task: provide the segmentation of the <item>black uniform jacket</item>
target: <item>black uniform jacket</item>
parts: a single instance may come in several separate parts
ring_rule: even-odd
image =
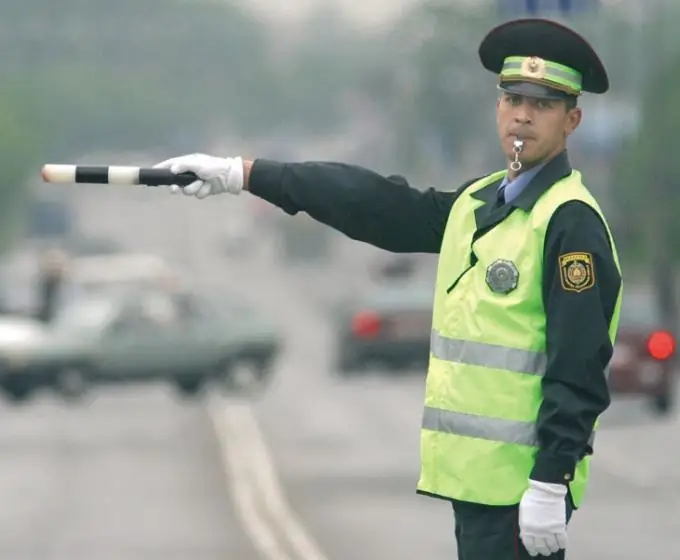
[[[576,463],[593,449],[588,443],[596,418],[611,404],[605,370],[613,351],[608,332],[621,282],[607,231],[598,214],[579,200],[561,205],[549,222],[544,251],[543,297],[547,320],[547,370],[543,380],[543,400],[538,419],[539,447],[531,479],[554,483],[567,483],[573,478]],[[384,176],[359,166],[330,162],[282,163],[258,158],[252,168],[248,187],[251,193],[279,207],[291,215],[302,212],[352,238],[395,253],[439,253],[447,220],[454,201],[474,180],[468,182],[454,192],[415,189],[401,176]],[[529,211],[543,192],[572,171],[566,150],[549,162],[516,199],[493,212],[487,211],[495,204],[500,181],[481,190],[475,196],[488,202],[476,215],[478,232],[494,227],[517,208]],[[583,266],[572,272],[566,264],[575,260]]]

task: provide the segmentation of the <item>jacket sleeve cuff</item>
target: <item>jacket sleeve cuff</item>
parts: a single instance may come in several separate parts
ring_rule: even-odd
[[[253,163],[250,173],[247,188],[248,191],[257,196],[266,200],[271,201],[277,198],[280,191],[282,177],[285,166],[285,164],[270,160],[264,159],[256,159]]]
[[[576,463],[572,457],[561,455],[556,455],[540,451],[536,456],[535,464],[530,477],[533,480],[549,483],[555,483],[568,484],[573,480]]]

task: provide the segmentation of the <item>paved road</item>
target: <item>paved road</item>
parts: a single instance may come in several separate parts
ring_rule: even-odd
[[[164,388],[150,387],[126,392],[106,391],[89,405],[68,409],[45,397],[25,409],[0,407],[0,504],[0,558],[10,560],[143,560],[160,559],[195,560],[255,559],[254,549],[238,523],[230,501],[218,446],[208,417],[201,406],[188,406],[175,401]]]
[[[256,408],[256,414],[293,507],[315,536],[329,559],[383,557],[398,560],[455,558],[452,515],[447,504],[413,494],[418,473],[418,429],[424,384],[417,374],[391,379],[377,375],[364,380],[341,381],[329,371],[329,356],[332,351],[332,332],[310,300],[310,294],[325,300],[327,291],[342,285],[331,276],[311,280],[307,274],[277,275],[263,270],[249,276],[268,279],[277,286],[259,291],[264,302],[285,321],[290,334],[289,347],[281,366],[279,382]],[[575,516],[571,532],[570,557],[606,560],[634,560],[650,555],[661,558],[673,558],[680,543],[678,515],[680,508],[680,425],[676,419],[661,423],[651,418],[640,402],[617,400],[606,418],[596,444],[598,453],[587,506]]]
[[[218,242],[218,225],[227,218],[227,201],[210,204],[147,192],[138,195],[155,201],[126,209],[125,216],[127,242],[145,248],[172,249],[214,286],[221,285],[259,299],[285,327],[289,344],[280,364],[279,376],[270,393],[251,409],[232,402],[212,401],[210,409],[232,478],[229,499],[265,560],[334,560],[378,557],[398,560],[455,558],[452,517],[446,504],[414,495],[418,464],[418,428],[423,388],[417,375],[403,378],[340,382],[329,371],[328,359],[332,348],[331,333],[316,303],[330,300],[347,285],[340,270],[329,274],[278,272],[265,252],[253,263],[214,259],[211,249],[201,249],[201,241]],[[571,557],[619,560],[675,557],[680,541],[677,521],[680,501],[678,422],[652,423],[636,403],[617,402],[596,441],[598,456],[586,509],[576,515],[571,530]],[[87,477],[71,479],[77,502],[108,494],[101,486],[78,484]],[[104,204],[106,212],[92,212],[89,218],[95,229],[119,228],[119,218]],[[47,493],[55,504],[52,511],[68,511],[68,499],[54,487]],[[109,418],[128,414],[129,404],[111,396]],[[76,413],[72,426],[80,422],[97,424],[97,412]],[[94,534],[105,530],[109,519],[95,516],[89,522]],[[164,533],[149,530],[149,546],[163,547]],[[208,474],[219,469],[214,453],[201,463]],[[121,448],[122,461],[145,460],[133,450]],[[224,492],[215,486],[210,498],[227,500]],[[196,421],[195,435],[179,436],[176,441],[202,437]],[[50,527],[55,514],[43,515],[43,527]],[[219,522],[231,536],[234,525],[222,521],[225,512]],[[139,503],[131,492],[129,505]],[[193,412],[176,412],[192,419]],[[266,447],[257,444],[263,437]]]

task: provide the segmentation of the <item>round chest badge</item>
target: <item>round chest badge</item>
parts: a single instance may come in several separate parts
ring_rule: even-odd
[[[493,292],[507,294],[514,290],[518,286],[519,271],[513,262],[502,259],[497,259],[487,268],[486,275],[486,281],[489,287]]]

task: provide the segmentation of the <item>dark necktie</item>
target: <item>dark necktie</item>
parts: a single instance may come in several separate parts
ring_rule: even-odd
[[[496,202],[495,203],[495,207],[497,208],[503,206],[505,203],[505,186],[503,186],[498,189]]]

